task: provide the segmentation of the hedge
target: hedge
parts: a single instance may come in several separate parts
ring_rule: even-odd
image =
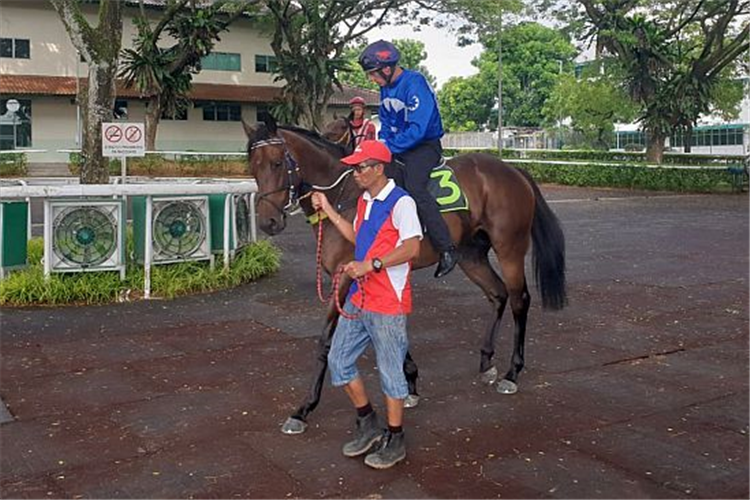
[[[718,168],[692,169],[683,169],[664,167],[645,167],[641,165],[628,165],[606,166],[586,164],[572,164],[528,163],[516,163],[516,165],[532,174],[536,181],[542,183],[553,183],[589,187],[606,187],[700,193],[732,191],[738,187],[735,183],[738,179],[729,169]],[[512,159],[508,163],[513,164]]]
[[[201,155],[180,155],[173,159],[167,159],[159,154],[148,154],[143,157],[127,158],[127,169],[128,175],[147,176],[186,176],[190,177],[209,176],[243,176],[247,174],[247,164],[243,153],[236,155],[207,156]],[[72,175],[79,175],[81,164],[81,153],[70,153],[69,158],[69,167]],[[109,161],[109,174],[118,177],[121,173],[121,159],[112,157]]]
[[[584,161],[618,162],[647,164],[645,152],[594,151],[576,150],[535,150],[503,149],[503,159],[521,158],[543,160]],[[701,166],[717,166],[742,164],[744,157],[740,155],[715,155],[676,153],[664,153],[663,164],[668,165]],[[471,152],[482,152],[497,155],[497,149],[469,150],[446,149],[444,152],[448,157]]]
[[[0,156],[0,177],[23,177],[27,175],[27,159],[26,154],[6,153],[2,153]]]

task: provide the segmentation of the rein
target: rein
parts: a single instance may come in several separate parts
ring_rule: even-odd
[[[330,291],[327,297],[324,296],[322,283],[323,279],[322,264],[323,225],[320,219],[320,211],[318,211],[318,235],[316,251],[316,285],[318,297],[321,302],[325,304],[333,301],[340,315],[349,320],[354,320],[360,317],[359,313],[352,315],[345,312],[343,307],[339,300],[340,292],[340,284],[343,273],[344,275],[343,267],[340,266],[338,270],[334,273]],[[361,294],[361,299],[359,309],[362,309],[365,303],[364,278],[355,278]]]

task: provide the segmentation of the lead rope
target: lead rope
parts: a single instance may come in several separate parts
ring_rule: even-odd
[[[347,319],[354,320],[360,317],[359,313],[352,315],[345,312],[342,305],[339,300],[341,278],[344,272],[341,266],[334,274],[330,292],[328,296],[324,298],[322,280],[323,282],[322,259],[323,225],[321,218],[321,211],[317,211],[318,223],[318,236],[316,250],[316,284],[318,297],[321,302],[325,304],[334,301],[338,312],[342,316]],[[359,308],[362,309],[365,301],[364,283],[364,279],[360,278],[355,279],[360,291],[361,297]]]

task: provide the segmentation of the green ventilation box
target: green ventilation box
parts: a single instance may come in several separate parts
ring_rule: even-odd
[[[8,271],[27,266],[28,228],[29,203],[25,201],[5,201],[0,203],[0,278],[4,278]]]
[[[130,196],[132,206],[134,245],[134,251],[137,262],[143,263],[145,259],[145,239],[147,223],[152,223],[152,263],[162,264],[192,260],[214,260],[211,252],[212,226],[209,214],[209,198],[204,195],[185,195],[181,196],[152,196],[152,221],[146,221],[146,196]]]

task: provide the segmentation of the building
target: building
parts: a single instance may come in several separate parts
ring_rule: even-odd
[[[77,148],[80,143],[80,116],[76,98],[78,86],[87,74],[86,65],[77,54],[58,15],[47,1],[0,0],[0,150],[28,149],[47,150],[46,154],[35,154],[32,160],[40,162],[65,161],[57,151]],[[202,71],[194,77],[190,106],[182,116],[163,117],[159,124],[156,149],[163,151],[242,151],[245,146],[245,137],[240,119],[255,123],[259,111],[269,106],[280,94],[282,83],[273,81],[274,58],[268,35],[263,34],[252,19],[248,17],[235,21],[216,45],[212,54],[205,58]],[[142,122],[145,114],[145,101],[140,99],[136,90],[118,85],[114,114],[116,120]],[[365,90],[345,88],[343,92],[336,92],[330,103],[329,115],[348,113],[348,100],[355,95],[363,95],[371,106],[377,106],[379,94]],[[136,31],[132,21],[139,2],[133,1],[123,9],[123,48],[130,47]],[[149,15],[158,18],[164,0],[146,0]],[[98,6],[93,2],[85,6],[85,15],[95,25]]]

